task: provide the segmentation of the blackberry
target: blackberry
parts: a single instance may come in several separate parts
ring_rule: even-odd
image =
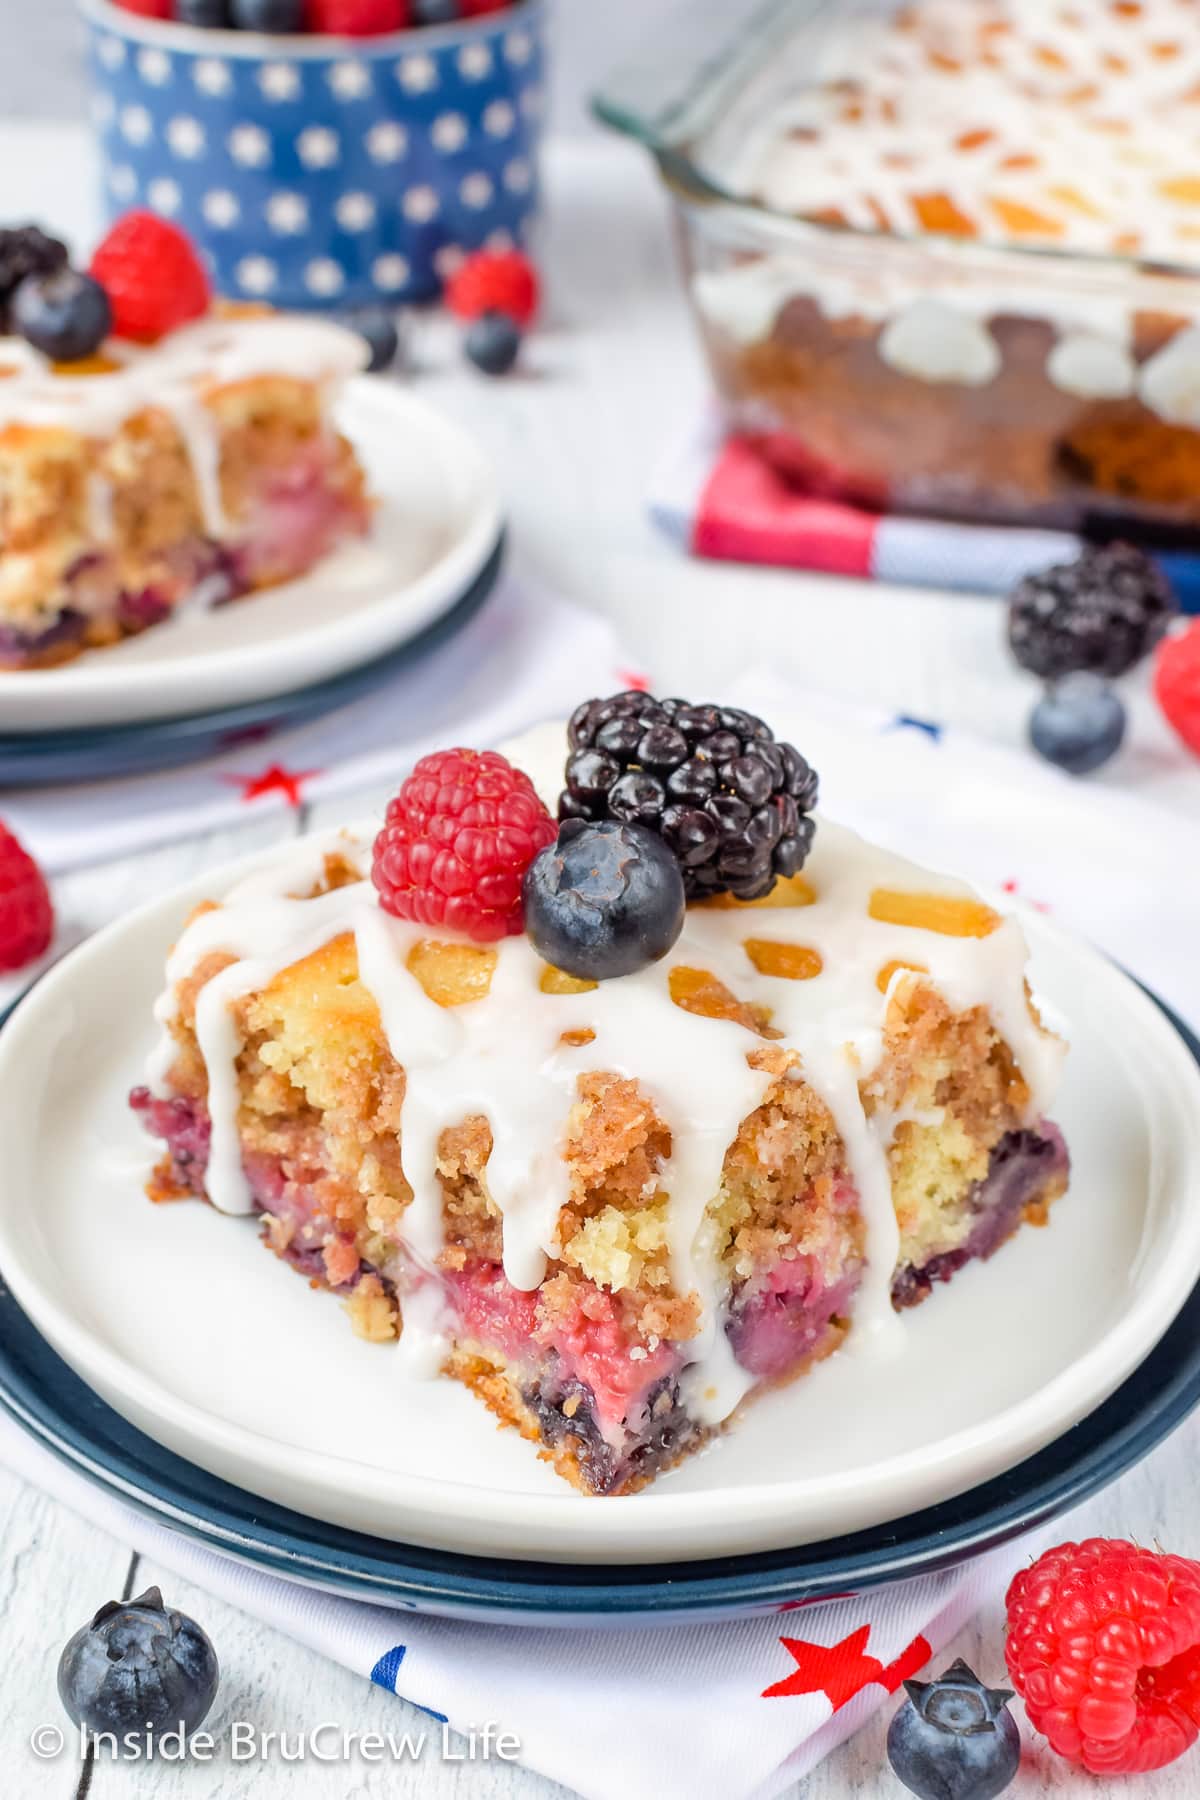
[[[9,302],[16,289],[27,276],[34,274],[50,274],[66,267],[70,257],[66,245],[42,232],[37,226],[29,226],[17,228],[0,228],[0,334],[10,329],[8,312]]]
[[[740,709],[630,692],[582,703],[570,720],[566,786],[559,799],[559,819],[614,820],[646,826],[662,836],[680,866],[687,898],[694,901],[725,892],[746,901],[767,895],[778,878],[794,875],[803,866],[814,837],[818,776],[790,744],[777,742],[765,722]]]
[[[1008,624],[1009,644],[1019,665],[1043,679],[1055,680],[1067,674],[1086,672],[1114,678],[1126,673],[1158,643],[1178,607],[1174,593],[1159,565],[1143,552],[1127,543],[1088,548],[1074,562],[1054,566],[1023,578],[1011,596]]]

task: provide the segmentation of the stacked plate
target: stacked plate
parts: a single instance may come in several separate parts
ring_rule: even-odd
[[[461,430],[400,387],[380,378],[360,378],[347,391],[340,423],[359,451],[379,507],[370,540],[345,547],[304,578],[225,607],[189,612],[118,646],[45,671],[0,671],[0,784],[32,785],[157,769],[217,752],[245,735],[301,723],[357,699],[460,627],[482,604],[498,576],[504,530],[495,477],[482,453]]]

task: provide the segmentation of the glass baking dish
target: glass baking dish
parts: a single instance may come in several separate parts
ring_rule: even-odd
[[[921,199],[922,218],[899,221],[864,193],[882,172],[849,161],[845,205],[829,203],[838,145],[795,120],[836,93],[861,112],[859,77],[884,67],[901,8],[884,0],[692,0],[594,102],[601,118],[649,147],[675,200],[692,304],[732,428],[753,438],[776,467],[802,486],[874,508],[1170,539],[1200,526],[1200,176],[1175,180],[1182,226],[1167,255],[1141,201],[1100,228],[1084,211],[1108,167],[1107,139],[1093,168],[1077,149],[1071,166],[1073,115],[1063,112],[1069,179],[1052,188],[1081,225],[1052,220],[1068,244],[1045,242],[1029,231],[1029,209],[1007,205],[1003,225],[967,236],[952,199],[987,131],[962,134],[936,194]],[[1145,58],[1196,81],[1196,136],[1179,142],[1181,167],[1200,165],[1200,34],[1169,0],[913,0],[902,13],[955,6],[955,29],[975,15],[991,30],[1070,26],[1036,49],[1040,79],[1068,84],[1075,57],[1089,71]],[[1137,192],[1148,154],[1171,155],[1158,108],[1143,105],[1140,115],[1094,129],[1125,134],[1118,152]],[[788,134],[800,153],[786,207],[746,178]],[[824,184],[803,174],[812,140],[833,146]],[[1141,44],[1173,9],[1180,44]],[[973,73],[958,68],[952,103],[970,108]],[[1034,166],[1018,145],[1006,147],[1005,170]],[[884,140],[900,164],[908,142],[903,127]],[[918,117],[909,135],[916,146],[929,136]],[[1113,76],[1117,104],[1134,78]],[[1110,229],[1125,248],[1095,244]],[[1138,130],[1158,132],[1143,154]],[[1103,103],[1092,99],[1088,129]]]

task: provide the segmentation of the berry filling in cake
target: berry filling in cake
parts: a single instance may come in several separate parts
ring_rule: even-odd
[[[149,1192],[156,1201],[194,1194],[223,1212],[258,1216],[265,1244],[313,1282],[341,1294],[360,1337],[391,1349],[406,1380],[443,1373],[464,1383],[587,1494],[631,1493],[713,1438],[752,1396],[798,1377],[854,1334],[871,1351],[902,1332],[901,1314],[971,1261],[988,1257],[1025,1221],[1041,1224],[1068,1177],[1064,1141],[1046,1120],[1064,1054],[1027,997],[1022,933],[963,886],[918,868],[813,815],[817,779],[801,756],[748,714],[626,694],[579,709],[569,733],[546,727],[505,757],[457,749],[423,759],[373,838],[345,832],[300,845],[194,916],[172,954],[158,1014],[164,1034],[132,1106],[166,1150]],[[521,765],[562,813],[557,826]]]

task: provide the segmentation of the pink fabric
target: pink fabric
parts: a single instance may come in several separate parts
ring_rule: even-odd
[[[872,573],[872,552],[877,516],[846,505],[800,493],[786,484],[756,453],[746,440],[734,437],[724,443],[703,489],[692,525],[692,549],[696,555],[866,577]]]

